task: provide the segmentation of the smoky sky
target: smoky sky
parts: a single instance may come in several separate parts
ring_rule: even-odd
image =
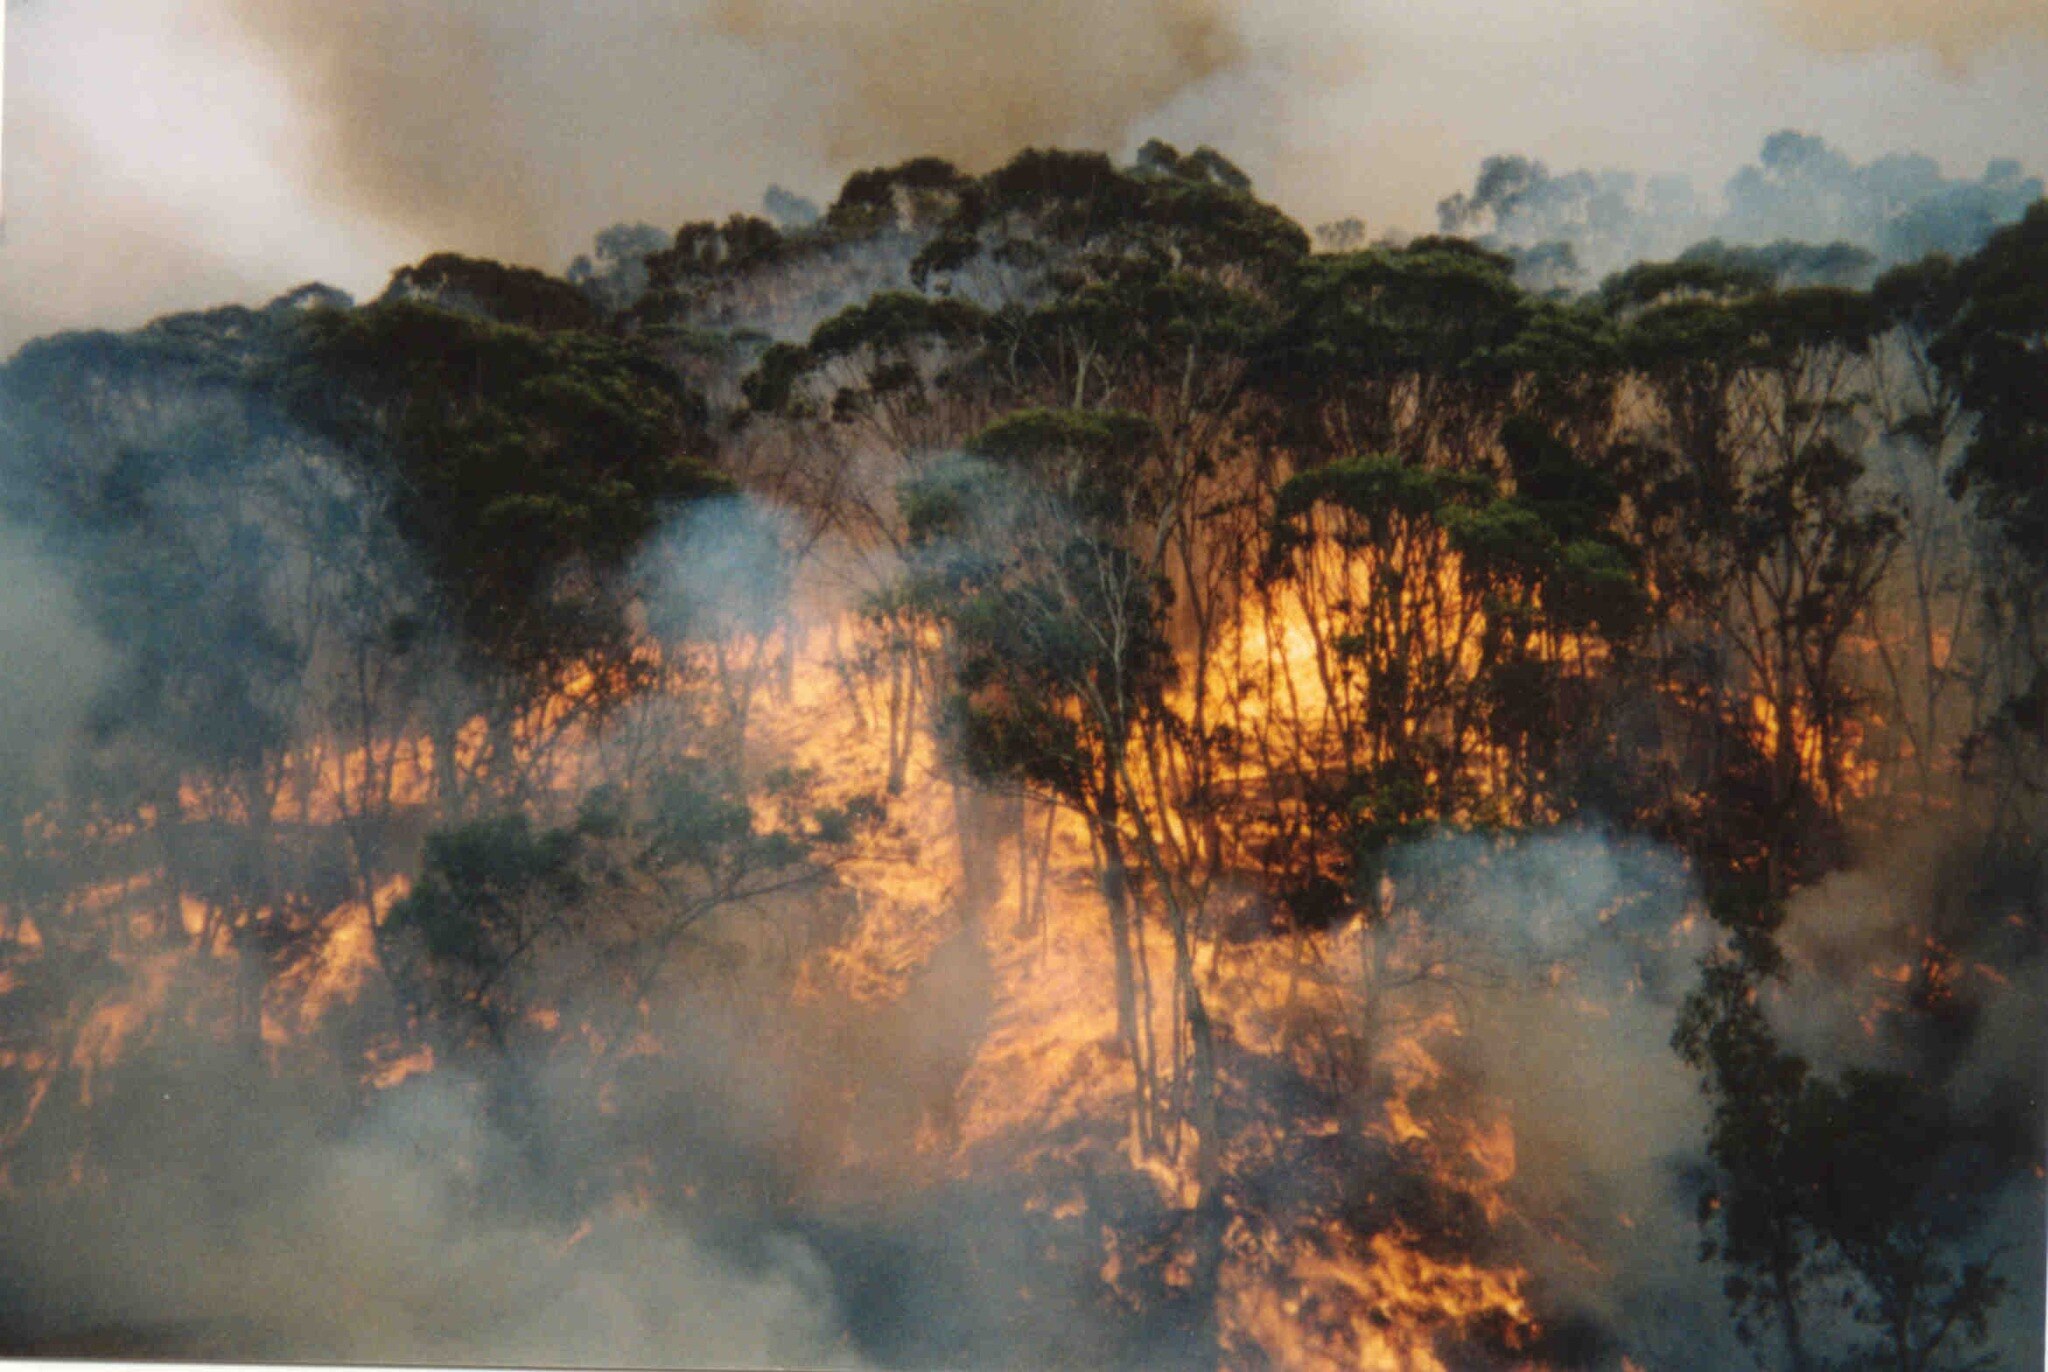
[[[2048,42],[2048,4],[2040,0],[1765,0],[1768,7],[1797,40],[1821,49],[1855,50],[1904,44],[1926,44],[1952,64],[1964,64],[1996,45],[2013,41]]]
[[[573,7],[509,0],[365,0],[346,6],[274,0],[226,0],[228,9],[308,102],[313,179],[340,202],[446,241],[483,243],[511,255],[547,258],[588,233],[600,205],[659,220],[758,195],[769,178],[823,182],[825,172],[930,153],[982,168],[1033,142],[1118,146],[1135,123],[1206,79],[1247,60],[1235,0],[943,0],[601,0]]]
[[[1923,150],[1964,176],[2003,155],[2048,168],[2048,5],[2041,0],[1563,0],[1537,7],[1506,0],[1354,0],[391,0],[8,0],[7,245],[0,249],[0,349],[59,326],[128,326],[168,310],[270,295],[311,278],[373,293],[394,266],[444,247],[558,269],[606,223],[639,219],[663,225],[755,207],[770,182],[826,199],[849,170],[931,152],[980,170],[1026,145],[1086,145],[1127,153],[1148,136],[1219,147],[1247,168],[1263,192],[1307,223],[1356,214],[1374,228],[1428,229],[1434,205],[1491,153],[1524,152],[1551,164],[1687,173],[1709,192],[1783,126],[1818,133],[1860,160],[1894,150]]]

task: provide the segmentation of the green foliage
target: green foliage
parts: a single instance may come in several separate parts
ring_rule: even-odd
[[[932,298],[907,292],[882,292],[839,313],[819,326],[808,345],[812,357],[821,361],[848,356],[863,349],[898,352],[928,340],[955,342],[973,339],[980,331],[983,316],[976,307],[961,301]]]
[[[1401,248],[1380,247],[1310,258],[1295,274],[1272,333],[1253,359],[1248,381],[1272,406],[1273,424],[1282,437],[1318,461],[1374,450],[1418,459],[1426,448],[1455,449],[1465,441],[1484,442],[1515,403],[1516,371],[1548,351],[1531,329],[1555,331],[1564,319],[1558,307],[1533,300],[1516,285],[1510,260],[1458,239],[1423,238]],[[1417,409],[1403,402],[1411,387],[1428,400]]]
[[[561,830],[537,835],[523,813],[477,821],[429,835],[420,878],[413,892],[393,907],[388,918],[395,931],[417,931],[430,957],[481,974],[502,965],[533,937],[532,918],[517,906],[528,898],[568,902],[583,889],[569,863],[571,835]]]
[[[307,541],[345,540],[354,526],[353,494],[319,470],[324,453],[309,458],[274,403],[269,382],[310,316],[346,307],[345,295],[307,286],[258,311],[236,307],[165,318],[131,334],[71,333],[29,344],[0,375],[0,520],[27,522],[71,578],[83,613],[105,643],[119,645],[85,713],[96,742],[124,759],[101,780],[114,789],[175,785],[175,769],[192,766],[219,781],[251,786],[290,741],[310,635],[295,606],[282,603],[274,588],[303,565]]]
[[[825,413],[840,421],[867,413],[878,403],[898,396],[916,405],[934,368],[928,359],[972,352],[987,325],[984,313],[969,303],[899,291],[883,291],[822,321],[806,345],[773,343],[743,381],[743,394],[756,413],[800,419]],[[834,363],[866,360],[863,382],[838,387],[821,406],[808,383],[829,373]]]
[[[863,170],[851,175],[825,216],[826,226],[843,235],[870,234],[886,230],[922,228],[940,221],[956,210],[963,198],[972,194],[972,182],[950,163],[935,157],[916,157],[894,167]]]
[[[1621,339],[1622,354],[1630,366],[1657,382],[1682,386],[1697,392],[1723,386],[1750,360],[1752,336],[1746,320],[1725,302],[1684,297],[1663,299],[1627,320]]]
[[[669,247],[670,237],[651,225],[620,223],[596,234],[593,255],[578,255],[567,272],[567,280],[604,311],[615,313],[631,308],[646,291],[651,281],[646,258]]]
[[[1103,154],[1029,149],[987,175],[962,194],[929,252],[920,258],[913,275],[920,284],[984,258],[1039,269],[1070,286],[1088,278],[1109,279],[1123,266],[1148,260],[1199,273],[1240,273],[1263,285],[1277,285],[1308,253],[1307,235],[1283,214],[1253,197],[1247,177],[1208,148],[1184,158],[1164,144],[1150,143],[1134,169],[1120,170]]]
[[[903,486],[899,492],[899,503],[907,533],[914,546],[929,549],[942,540],[957,541],[969,535],[988,475],[983,469],[968,463],[945,463]]]
[[[1876,280],[1870,293],[1874,308],[1887,326],[1904,329],[1919,337],[1929,339],[1953,320],[1962,303],[1962,279],[1956,263],[1946,256],[1935,255],[1890,269]]]
[[[1156,427],[1143,416],[1120,412],[1032,409],[1008,414],[968,442],[966,450],[970,455],[1027,468],[1059,457],[1073,457],[1089,465],[1110,463],[1141,450],[1156,439]]]
[[[704,221],[683,225],[669,247],[645,254],[644,261],[650,287],[659,293],[682,291],[715,278],[729,278],[778,265],[789,251],[785,236],[772,224],[758,217],[735,214],[722,225]]]
[[[1959,267],[1960,305],[1937,338],[1935,355],[1969,409],[1977,415],[1977,427],[1957,478],[1957,490],[1977,492],[2015,550],[2039,568],[2048,569],[2048,201],[2035,204],[2020,222],[1995,234],[1980,253]]]
[[[1621,368],[1619,338],[1611,320],[1592,302],[1534,302],[1519,332],[1500,349],[1502,365],[1527,378],[1534,389],[1528,404],[1552,422],[1569,424],[1608,412]]]
[[[1545,524],[1563,539],[1586,539],[1608,528],[1621,510],[1621,495],[1612,474],[1595,466],[1533,416],[1525,413],[1511,416],[1502,427],[1501,443],[1519,500],[1539,514]]]
[[[1532,309],[1513,282],[1511,262],[1458,239],[1423,238],[1399,249],[1381,248],[1314,258],[1299,275],[1290,322],[1282,334],[1280,367],[1309,366],[1312,378],[1330,373],[1364,375],[1414,371],[1440,375],[1472,375],[1492,366],[1497,352],[1518,336]]]
[[[429,833],[418,882],[377,927],[379,955],[417,1017],[443,1029],[453,1049],[511,1047],[535,1007],[562,1009],[564,1000],[596,1010],[608,995],[645,995],[645,980],[659,974],[668,950],[719,911],[738,908],[823,877],[809,862],[817,837],[759,823],[753,808],[724,772],[698,762],[659,773],[638,788],[600,787],[585,797],[572,824],[540,830],[522,813],[493,816]],[[872,821],[870,812],[855,805],[842,814],[839,833]]]
[[[1315,468],[1287,482],[1276,500],[1276,552],[1285,555],[1306,538],[1306,514],[1319,503],[1338,507],[1357,520],[1356,531],[1342,535],[1365,547],[1386,546],[1400,536],[1396,526],[1424,524],[1439,528],[1461,560],[1461,576],[1476,592],[1493,595],[1499,608],[1535,614],[1533,596],[1540,595],[1543,615],[1561,627],[1584,632],[1598,627],[1614,637],[1626,637],[1641,616],[1643,594],[1634,557],[1609,527],[1620,506],[1614,487],[1534,420],[1519,415],[1502,435],[1518,487],[1512,495],[1481,475],[1412,465],[1384,457],[1355,458]]]
[[[396,272],[383,298],[387,301],[420,301],[451,311],[476,313],[496,321],[542,331],[595,329],[600,313],[587,296],[571,284],[538,271],[442,252]]]
[[[743,393],[748,403],[755,411],[768,414],[785,413],[795,416],[804,412],[796,407],[796,387],[811,367],[810,355],[800,345],[778,342],[769,347],[743,381]]]
[[[1201,182],[1210,182],[1247,195],[1253,190],[1250,178],[1238,167],[1213,149],[1205,146],[1186,156],[1163,140],[1151,139],[1139,151],[1133,165],[1137,172]]]
[[[1795,353],[1836,348],[1853,356],[1867,351],[1880,323],[1867,294],[1839,286],[1807,286],[1768,293],[1748,300],[1740,313],[1750,329],[1763,365],[1780,364]]]
[[[1818,1366],[1813,1346],[1826,1342],[1829,1315],[1842,1309],[1872,1338],[1856,1355],[1856,1366],[1923,1369],[1941,1366],[1960,1344],[1983,1344],[1990,1314],[2008,1290],[1978,1237],[1992,1190],[1979,1170],[1984,1155],[1971,1125],[1953,1111],[1938,1089],[1904,1072],[1848,1068],[1835,1080],[1816,1074],[1805,1059],[1782,1048],[1764,1012],[1761,993],[1776,974],[1768,944],[1759,944],[1762,961],[1719,953],[1704,965],[1701,985],[1684,1005],[1673,1044],[1700,1071],[1714,1110],[1707,1145],[1720,1180],[1702,1199],[1701,1220],[1712,1236],[1703,1254],[1729,1268],[1725,1289],[1744,1340],[1755,1344],[1773,1327],[1784,1340],[1792,1366]]]
[[[1404,845],[1419,841],[1437,826],[1435,799],[1427,779],[1420,752],[1392,759],[1352,778],[1346,807],[1352,891],[1370,893],[1375,891],[1391,857]]]
[[[1769,290],[1774,283],[1771,273],[1749,259],[1712,253],[1665,262],[1644,262],[1633,265],[1602,283],[1599,294],[1604,305],[1617,312],[1688,300],[1727,303]]]
[[[1413,465],[1383,455],[1352,458],[1317,467],[1289,480],[1276,499],[1276,514],[1283,530],[1295,525],[1317,503],[1333,503],[1365,521],[1369,543],[1382,543],[1389,539],[1388,522],[1394,518],[1433,519],[1454,505],[1467,505],[1492,493],[1493,485],[1481,476]]]
[[[1720,268],[1734,279],[1745,279],[1763,286],[1795,287],[1828,286],[1853,289],[1867,285],[1875,272],[1878,258],[1869,250],[1841,241],[1820,245],[1782,240],[1765,246],[1731,245],[1712,238],[1689,249],[1677,260],[1681,264],[1706,263]]]
[[[1141,715],[1154,708],[1173,668],[1162,620],[1166,597],[1125,544],[1147,514],[1145,457],[1156,447],[1156,429],[1143,417],[1113,412],[1032,409],[1010,414],[968,442],[969,461],[944,465],[903,491],[904,516],[914,541],[909,600],[946,625],[952,636],[954,694],[947,705],[946,734],[968,769],[984,778],[1023,780],[1085,807],[1119,784],[1107,775]]]
[[[421,1015],[449,1018],[460,1040],[479,1034],[501,1047],[525,1006],[514,973],[564,929],[565,912],[587,889],[573,862],[574,836],[565,830],[536,833],[525,815],[515,814],[481,820],[429,835],[420,876],[411,894],[393,906],[376,932],[382,961]]]
[[[304,358],[285,378],[285,397],[295,418],[353,452],[391,486],[393,515],[442,593],[455,623],[482,658],[521,677],[590,653],[619,652],[625,636],[621,575],[645,539],[679,502],[726,488],[724,482],[685,454],[696,424],[693,402],[659,363],[623,343],[579,332],[542,333],[406,301],[391,301],[350,313],[310,316]]]
[[[1142,494],[1157,476],[1151,462],[1159,438],[1156,426],[1144,416],[1116,411],[1055,410],[1036,408],[1012,412],[971,439],[965,446],[968,455],[987,461],[1008,474],[1056,492],[1083,525],[1127,521],[1141,512]]]

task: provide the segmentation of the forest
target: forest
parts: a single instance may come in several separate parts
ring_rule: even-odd
[[[856,173],[824,208],[776,187],[757,216],[605,230],[562,275],[445,252],[403,268],[366,304],[330,288],[27,344],[0,377],[0,1353],[791,1367],[2015,1369],[2042,1362],[2048,1085],[2048,200],[2012,163],[1962,183],[1906,156],[1859,167],[1815,137],[1784,133],[1709,212],[1663,188],[1493,158],[1426,237],[1297,225],[1216,150],[1027,151],[981,174],[929,157]]]

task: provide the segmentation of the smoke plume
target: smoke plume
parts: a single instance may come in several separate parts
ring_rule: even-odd
[[[979,168],[1029,143],[1094,144],[1125,153],[1149,136],[1222,148],[1305,224],[1361,216],[1374,231],[1428,229],[1436,202],[1488,154],[1521,149],[1554,165],[1653,167],[1715,186],[1776,128],[1821,132],[1859,158],[1911,145],[1968,174],[2001,155],[2044,164],[2038,55],[2039,9],[2016,3],[1954,6],[1701,1],[1651,10],[1585,3],[1537,14],[1489,0],[1421,7],[1193,0],[944,4],[934,0],[598,0],[571,6],[524,0],[375,0],[340,8],[298,0],[206,0],[176,8],[127,0],[15,3],[7,136],[8,243],[0,254],[0,348],[60,327],[129,326],[174,309],[265,298],[311,278],[373,295],[393,265],[448,248],[559,270],[606,223],[641,220],[659,227],[755,207],[771,182],[821,202],[856,168],[935,151]],[[1899,44],[1977,58],[1944,67]]]
[[[472,1083],[445,1082],[399,1093],[342,1138],[327,1138],[287,1101],[270,1097],[261,1117],[217,1113],[209,1126],[188,1117],[215,1090],[265,1091],[217,1058],[203,1071],[166,1062],[160,1111],[130,1101],[125,1122],[139,1151],[178,1159],[206,1148],[234,1162],[206,1178],[134,1175],[103,1197],[19,1207],[0,1267],[0,1289],[21,1312],[8,1335],[51,1352],[96,1352],[93,1337],[154,1339],[163,1351],[206,1357],[495,1363],[532,1365],[857,1367],[861,1361],[845,1347],[827,1273],[802,1240],[773,1234],[725,1252],[654,1216],[612,1216],[569,1237],[491,1202],[477,1185],[475,1160],[516,1148],[479,1116]]]
[[[1031,143],[1118,145],[1134,122],[1245,56],[1233,0],[1149,0],[1110,7],[1065,0],[1010,4],[903,0],[848,6],[801,0],[719,0],[708,6],[603,3],[578,7],[572,24],[553,5],[379,0],[341,10],[297,0],[229,0],[232,10],[314,109],[316,177],[334,196],[431,239],[552,263],[593,229],[592,213],[644,215],[662,224],[748,201],[774,177],[933,153],[984,167]]]
[[[810,0],[719,0],[712,13],[715,28],[757,47],[786,49],[832,74],[838,92],[827,150],[833,160],[901,156],[927,150],[979,168],[1020,147],[1049,142],[1113,146],[1135,120],[1246,55],[1232,0],[1147,0],[1111,7],[1080,0],[1035,0],[1026,4],[908,0],[849,6]]]

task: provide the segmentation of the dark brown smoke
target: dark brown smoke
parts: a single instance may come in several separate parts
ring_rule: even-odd
[[[527,122],[526,111],[493,110],[501,86],[487,13],[474,4],[419,5],[397,0],[371,0],[345,7],[258,0],[229,0],[241,20],[255,36],[274,49],[285,76],[318,111],[318,144],[326,179],[379,216],[433,234],[474,229],[504,214],[531,220],[533,187],[513,131]]]
[[[835,161],[932,152],[970,165],[987,164],[1031,143],[1113,144],[1135,120],[1245,56],[1232,0],[861,0],[717,0],[711,18],[718,30],[750,44],[784,50],[826,74],[836,93],[836,115],[825,151]]]
[[[770,181],[809,175],[825,183],[856,166],[929,152],[984,166],[1030,143],[1117,145],[1134,122],[1245,56],[1236,0],[723,0],[705,3],[554,3],[550,0],[366,0],[340,7],[323,0],[223,0],[313,113],[315,176],[328,195],[432,241],[555,265],[605,221],[642,217],[662,224],[745,206]]]

